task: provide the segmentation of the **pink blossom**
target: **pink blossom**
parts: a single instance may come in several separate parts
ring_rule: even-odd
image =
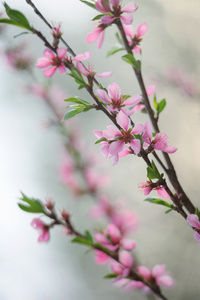
[[[33,219],[31,223],[31,227],[32,226],[36,229],[40,231],[40,234],[38,238],[38,242],[48,242],[50,237],[49,231],[49,227],[45,224],[39,219]]]
[[[93,66],[94,65],[88,64],[88,68],[87,68],[80,62],[83,61],[87,60],[91,57],[92,53],[90,52],[84,52],[86,53],[82,53],[76,56],[75,56],[73,60],[77,61],[77,62],[76,66],[80,73],[81,73],[89,79],[90,78],[95,76],[103,78],[107,78],[111,76],[112,75],[112,71],[105,72],[96,74],[96,72],[92,69],[94,69]]]
[[[142,138],[145,143],[144,142],[144,147],[149,146],[151,146],[153,149],[160,150],[167,153],[173,153],[177,151],[177,148],[172,146],[168,146],[168,138],[166,134],[160,132],[156,134],[153,140],[152,139],[152,127],[149,122],[146,122],[145,124],[145,128]]]
[[[131,111],[129,110],[123,109],[126,108],[134,106],[139,103],[142,99],[142,97],[137,95],[133,96],[128,98],[128,97],[122,95],[120,89],[118,85],[114,82],[108,86],[108,92],[102,89],[99,89],[96,91],[97,95],[103,103],[107,104],[107,108],[112,112],[117,112],[121,110],[126,114],[130,116],[130,115],[134,113],[131,109]]]
[[[57,54],[57,56],[56,57],[53,51],[48,48],[47,47],[44,51],[44,57],[38,59],[37,62],[36,66],[41,69],[46,70],[44,71],[44,75],[45,77],[49,77],[53,76],[53,75],[57,69],[61,73],[65,73],[66,69],[64,64],[63,61],[66,57],[67,50],[64,48],[59,48],[56,50]]]
[[[130,271],[133,267],[134,261],[133,256],[131,253],[124,250],[119,253],[119,262],[113,261],[111,264],[111,268],[114,273],[120,275],[115,280],[115,282],[122,279],[123,278],[128,276],[130,272]]]
[[[142,47],[138,46],[142,40],[142,36],[147,33],[148,27],[148,26],[146,22],[144,22],[139,24],[138,24],[136,29],[136,33],[134,35],[134,32],[132,26],[128,25],[123,25],[124,31],[126,35],[131,39],[129,40],[128,41],[130,46],[133,47],[133,51],[136,53],[139,53]]]
[[[174,282],[172,278],[169,274],[165,272],[165,265],[157,265],[150,269],[145,266],[139,266],[138,265],[137,270],[139,274],[150,282],[155,283],[159,286],[168,287],[172,287],[174,284]],[[150,292],[150,288],[140,281],[131,280],[125,287],[126,290],[131,290],[140,289],[144,291],[145,293],[149,293]]]
[[[144,195],[148,195],[152,190],[156,190],[159,196],[162,197],[166,198],[171,199],[169,195],[164,188],[165,187],[159,187],[161,186],[155,187],[154,188],[154,183],[151,181],[145,181],[147,182],[142,182],[139,184],[139,188],[140,188],[142,192],[143,190]]]
[[[187,221],[191,227],[198,229],[200,229],[200,224],[199,217],[195,214],[191,214],[187,216]],[[194,236],[196,240],[200,242],[200,230],[196,231],[195,230]]]
[[[128,3],[122,10],[120,3],[120,0],[110,0],[109,2],[105,0],[97,0],[95,4],[96,8],[103,13],[107,15],[104,16],[100,18],[102,19],[100,19],[103,24],[109,24],[113,22],[114,20],[119,18],[123,24],[125,24],[129,25],[132,23],[133,19],[132,15],[129,15],[134,12],[138,9],[138,8],[136,4],[132,2]]]
[[[117,128],[111,125],[106,127],[108,128],[102,132],[100,131],[93,131],[94,134],[99,138],[103,138],[107,139],[107,141],[103,141],[102,140],[101,145],[103,145],[101,150],[103,155],[109,158],[114,156],[114,164],[118,162],[120,155],[125,156],[134,151],[135,155],[139,153],[141,148],[140,140],[136,139],[134,135],[137,134],[141,134],[143,131],[143,125],[139,124],[135,124],[134,128],[131,128],[130,118],[121,111],[117,114],[116,120],[120,127],[122,128],[121,131]],[[125,145],[129,147],[129,151],[128,149],[124,149]]]
[[[98,264],[103,264],[109,261],[110,259],[110,257],[105,253],[99,250],[96,249],[94,250],[95,254],[95,262]]]
[[[99,233],[95,234],[95,238],[97,242],[98,242],[111,251],[115,251],[121,247],[126,250],[130,251],[136,247],[136,242],[132,240],[124,238],[119,229],[113,224],[109,224],[103,233]]]
[[[92,168],[91,168],[88,167],[84,169],[84,173],[85,177],[86,180],[90,190],[94,192],[95,191],[105,186],[109,183],[110,179],[110,177],[106,174],[99,174]]]
[[[97,48],[100,49],[102,45],[104,39],[105,31],[106,26],[100,22],[97,22],[96,26],[91,33],[88,33],[86,40],[89,43],[93,43],[91,42],[97,41]]]

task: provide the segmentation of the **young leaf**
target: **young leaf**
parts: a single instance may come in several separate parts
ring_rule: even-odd
[[[161,113],[164,109],[166,105],[166,100],[164,99],[162,100],[158,103],[158,108],[157,109],[158,113]]]
[[[103,137],[103,138],[100,139],[95,142],[95,144],[98,144],[102,142],[103,141],[107,141],[107,139]]]
[[[123,43],[121,38],[118,32],[115,34],[117,40],[119,44],[123,45]]]
[[[89,231],[87,229],[85,232],[85,235],[88,241],[91,241],[89,242],[93,243],[93,238]]]
[[[81,73],[80,73],[75,67],[71,69],[71,73],[69,75],[75,79],[76,83],[78,83],[81,87],[82,88],[87,86],[86,82],[85,82]]]
[[[85,238],[83,237],[78,237],[78,236],[71,240],[72,243],[76,243],[89,246],[93,246],[93,243]]]
[[[116,53],[120,51],[124,50],[124,47],[121,47],[121,45],[116,45],[116,46],[112,48],[112,49],[108,51],[107,56],[108,57],[115,54]]]
[[[70,111],[65,115],[63,120],[67,120],[73,117],[78,114],[83,112],[87,112],[89,110],[93,108],[93,106],[91,105],[80,105],[78,106],[74,106],[73,107],[77,107],[77,108]],[[69,106],[71,107],[73,106],[71,106]]]
[[[32,198],[28,198],[25,194],[22,193],[22,198],[19,199],[23,201],[27,204],[25,205],[21,203],[18,203],[18,206],[23,210],[30,213],[43,213],[45,212],[44,207],[40,200]]]
[[[28,21],[24,15],[20,12],[16,10],[11,9],[4,1],[4,6],[6,10],[6,12],[11,21],[12,21],[16,23],[12,25],[15,25],[20,26],[29,30],[33,30],[32,29]]]
[[[160,174],[153,160],[152,159],[152,164],[151,162],[152,167],[149,167],[148,165],[147,170],[147,177],[150,179],[160,179],[162,178],[162,174]]]
[[[126,62],[130,64],[135,68],[139,70],[140,68],[141,70],[141,62],[140,60],[136,60],[132,54],[127,54],[123,56],[122,55],[122,59]]]
[[[165,206],[169,208],[171,209],[169,210],[173,210],[174,209],[174,205],[170,204],[167,202],[161,199],[155,198],[146,198],[148,199],[144,199],[144,201],[148,201],[148,202],[156,204]]]
[[[83,3],[84,3],[90,7],[97,10],[96,6],[94,6],[96,5],[92,3],[87,1],[81,0],[79,0]]]
[[[106,279],[112,279],[117,277],[118,275],[114,273],[110,273],[106,275],[103,277]]]
[[[154,106],[157,112],[158,106],[157,99],[156,98],[156,94],[154,97]]]
[[[100,14],[98,15],[91,20],[94,21],[99,20],[103,15],[104,17],[104,14]]]
[[[72,98],[68,98],[63,101],[69,102],[76,103],[84,105],[88,105],[90,103],[86,101],[85,101],[82,99],[78,97],[70,97]]]

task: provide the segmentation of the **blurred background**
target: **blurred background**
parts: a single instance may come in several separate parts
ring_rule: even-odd
[[[113,286],[102,277],[109,272],[106,266],[99,266],[94,263],[93,253],[87,253],[85,248],[70,243],[70,238],[63,236],[60,227],[51,231],[51,241],[47,244],[37,244],[37,232],[29,225],[34,216],[21,212],[17,205],[21,190],[29,196],[44,199],[50,197],[55,200],[58,209],[67,208],[72,212],[72,220],[80,231],[93,227],[92,221],[88,218],[88,210],[92,202],[90,198],[75,199],[61,182],[58,171],[63,155],[63,142],[57,130],[46,125],[53,114],[42,100],[23,91],[27,76],[25,72],[19,73],[11,68],[6,61],[3,50],[8,43],[12,47],[25,41],[28,45],[27,55],[33,56],[34,64],[43,53],[44,47],[36,36],[26,35],[13,38],[23,30],[9,27],[0,37],[1,56],[0,81],[1,94],[0,99],[0,136],[1,140],[0,155],[0,194],[1,198],[0,227],[1,246],[0,251],[0,300],[19,300],[23,299],[36,300],[77,300],[81,298],[89,300],[97,299],[112,300],[147,299],[145,295],[139,292],[125,293]],[[169,144],[178,147],[178,151],[172,156],[181,184],[195,205],[199,207],[199,172],[200,166],[199,157],[200,137],[199,132],[200,118],[199,83],[200,66],[199,62],[200,48],[199,30],[200,24],[200,1],[143,0],[137,2],[139,9],[134,15],[133,25],[146,21],[150,27],[142,43],[142,58],[143,72],[146,85],[156,85],[157,100],[167,98],[167,105],[160,117],[160,129],[169,136]],[[143,202],[144,196],[138,192],[138,184],[146,179],[146,170],[142,161],[133,156],[122,159],[116,166],[112,166],[112,161],[103,159],[106,171],[112,175],[112,184],[106,189],[114,198],[125,197],[129,207],[136,211],[140,218],[140,227],[133,237],[138,243],[136,252],[141,262],[150,266],[165,263],[176,282],[175,287],[164,292],[169,299],[184,300],[196,300],[200,298],[199,275],[200,266],[199,253],[200,249],[193,237],[192,229],[175,213],[165,215],[163,208]],[[90,50],[93,54],[91,61],[98,73],[113,70],[113,75],[109,80],[103,79],[103,85],[107,86],[114,81],[120,85],[123,94],[136,94],[140,92],[133,74],[129,66],[121,61],[121,52],[111,57],[104,59],[107,53],[116,41],[114,35],[116,28],[108,28],[101,51],[97,49],[96,43],[86,44],[86,34],[92,31],[93,25],[90,20],[95,16],[95,11],[77,0],[38,1],[34,0],[35,4],[45,16],[49,22],[62,23],[61,29],[64,38],[77,54]],[[103,130],[110,122],[99,112],[89,112],[76,117],[82,129],[82,139],[97,155],[101,156],[100,146],[94,145],[95,139],[92,130]],[[11,7],[22,11],[33,25],[51,39],[50,31],[35,14],[25,0],[7,0]],[[80,96],[84,99],[90,101],[86,92],[76,90],[76,86],[70,77],[58,73],[50,80],[60,83],[68,96]],[[139,113],[133,118],[137,122],[145,122],[148,116]],[[43,72],[35,67],[34,74],[44,82]],[[3,13],[3,4],[0,9]]]

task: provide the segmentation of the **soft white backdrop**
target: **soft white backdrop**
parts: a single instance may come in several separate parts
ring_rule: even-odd
[[[141,293],[127,294],[121,293],[102,278],[108,269],[94,265],[92,254],[85,254],[85,249],[71,244],[68,239],[63,237],[59,229],[54,229],[49,245],[37,244],[37,233],[29,226],[32,216],[24,213],[17,208],[17,200],[21,190],[28,195],[43,198],[50,196],[57,200],[59,208],[69,206],[73,213],[73,218],[79,229],[83,230],[91,226],[87,216],[88,199],[79,203],[72,203],[65,188],[60,184],[57,173],[57,169],[62,152],[60,136],[54,131],[41,129],[41,124],[50,114],[43,103],[32,96],[28,97],[20,92],[26,78],[25,75],[19,76],[9,68],[1,56],[0,81],[1,96],[0,101],[0,136],[1,140],[0,155],[0,192],[1,200],[0,223],[0,237],[1,241],[0,254],[0,300],[19,300],[23,299],[36,300],[76,300],[83,298],[88,300],[99,299],[147,299]],[[161,207],[153,207],[142,201],[143,197],[137,191],[138,182],[144,181],[146,172],[142,162],[131,157],[123,160],[113,168],[110,159],[106,163],[113,176],[113,183],[110,189],[114,196],[125,195],[129,200],[129,204],[139,211],[141,218],[141,228],[134,238],[138,240],[138,253],[141,261],[147,264],[166,263],[176,281],[176,287],[171,291],[167,291],[169,299],[194,300],[199,299],[199,247],[194,240],[192,232],[185,222],[175,214],[165,216]],[[198,36],[200,5],[199,1],[144,1],[138,1],[139,9],[134,17],[136,22],[148,21],[149,31],[143,42],[144,73],[147,84],[153,84],[152,76],[156,73],[164,75],[169,66],[184,67],[198,83],[200,50]],[[199,205],[199,146],[200,104],[198,99],[192,99],[182,94],[176,88],[157,86],[157,93],[160,99],[167,97],[168,104],[161,117],[160,128],[170,136],[170,143],[180,149],[172,158],[177,168],[179,177],[189,196]],[[93,49],[93,62],[98,72],[114,69],[113,77],[104,84],[106,85],[115,80],[121,86],[124,93],[136,93],[140,91],[127,64],[120,63],[120,54],[101,62],[114,41],[113,34],[115,30],[109,28],[101,52],[97,51],[96,44],[88,45],[85,40],[86,35],[92,28],[91,19],[96,15],[94,11],[78,1],[72,0],[43,1],[35,0],[34,2],[50,22],[62,22],[64,37],[77,53]],[[93,146],[95,139],[91,133],[91,129],[102,129],[110,123],[98,113],[90,116],[80,116],[80,122],[84,132],[83,137],[100,156],[100,147]],[[9,6],[23,11],[33,25],[49,35],[49,29],[45,27],[24,0],[8,0]],[[35,59],[42,56],[43,44],[34,37],[30,36],[20,37],[14,41],[12,37],[21,31],[12,27],[7,35],[12,44],[24,39],[31,43]],[[74,86],[60,74],[55,76],[71,95],[78,95]],[[36,70],[37,74],[42,78],[42,71]],[[142,121],[147,120],[142,115]],[[121,66],[116,69],[118,62]]]

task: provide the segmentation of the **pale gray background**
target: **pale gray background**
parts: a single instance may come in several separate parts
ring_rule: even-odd
[[[57,200],[59,210],[67,205],[73,212],[73,220],[79,229],[83,230],[92,226],[87,217],[87,208],[91,203],[90,198],[80,202],[72,202],[65,189],[59,181],[57,170],[62,154],[62,141],[55,131],[41,129],[41,123],[50,116],[44,104],[33,96],[29,97],[21,92],[25,77],[19,76],[9,68],[1,57],[0,79],[1,87],[0,105],[1,109],[0,126],[1,145],[0,150],[0,193],[1,197],[0,230],[1,245],[0,250],[0,300],[41,300],[116,299],[147,299],[140,293],[124,294],[102,278],[108,271],[106,267],[100,267],[94,264],[92,253],[85,254],[85,248],[70,244],[69,239],[63,237],[58,228],[52,231],[50,244],[37,244],[37,233],[29,226],[32,216],[19,210],[16,204],[20,189],[28,195],[43,198],[50,196]],[[196,300],[200,298],[199,277],[200,264],[199,259],[200,248],[194,240],[192,231],[182,219],[174,213],[165,216],[162,207],[154,207],[142,201],[144,197],[137,190],[138,183],[145,180],[146,173],[143,162],[133,157],[121,159],[118,166],[112,167],[112,161],[107,159],[106,164],[113,177],[113,182],[109,190],[116,197],[124,195],[129,201],[129,205],[139,212],[141,219],[141,229],[133,236],[138,242],[137,253],[142,262],[150,266],[159,263],[166,263],[168,269],[174,276],[176,283],[175,288],[165,292],[169,299],[184,300]],[[199,0],[155,1],[144,0],[137,2],[139,9],[134,15],[135,23],[145,21],[149,24],[149,31],[142,44],[144,77],[147,84],[153,84],[152,76],[156,73],[163,76],[170,66],[182,67],[190,73],[198,86],[200,69],[199,60],[200,49],[199,45],[200,5]],[[183,94],[177,89],[161,85],[157,89],[158,99],[167,98],[167,106],[160,119],[160,128],[170,136],[170,144],[178,147],[179,151],[171,156],[175,163],[179,177],[186,191],[196,205],[199,205],[199,155],[200,139],[199,135],[200,115],[200,99],[192,99]],[[107,85],[114,81],[120,85],[124,93],[138,93],[139,89],[130,68],[120,60],[120,54],[102,61],[114,41],[113,34],[116,28],[109,28],[106,33],[106,38],[101,51],[96,50],[96,43],[88,46],[84,38],[92,29],[92,23],[88,21],[94,17],[95,12],[78,1],[72,0],[43,1],[35,0],[35,4],[46,16],[49,21],[62,22],[64,37],[77,53],[93,50],[92,60],[98,73],[114,69],[113,77],[102,82]],[[100,113],[89,113],[80,117],[80,122],[83,127],[83,137],[100,156],[100,146],[93,146],[95,138],[91,132],[94,129],[104,129],[110,122]],[[12,7],[24,11],[31,23],[43,30],[45,34],[49,34],[49,29],[45,27],[23,0],[9,0],[8,4]],[[68,77],[57,74],[54,78],[63,84],[71,95],[81,95]],[[43,44],[35,37],[25,36],[30,43],[36,59],[42,56]],[[12,43],[18,43],[11,37],[22,31],[13,27],[9,32],[8,37]],[[145,122],[146,116],[137,115],[136,121]],[[43,78],[41,70],[35,70],[39,77]],[[84,93],[86,101],[88,96]],[[116,68],[118,62],[120,67]]]

